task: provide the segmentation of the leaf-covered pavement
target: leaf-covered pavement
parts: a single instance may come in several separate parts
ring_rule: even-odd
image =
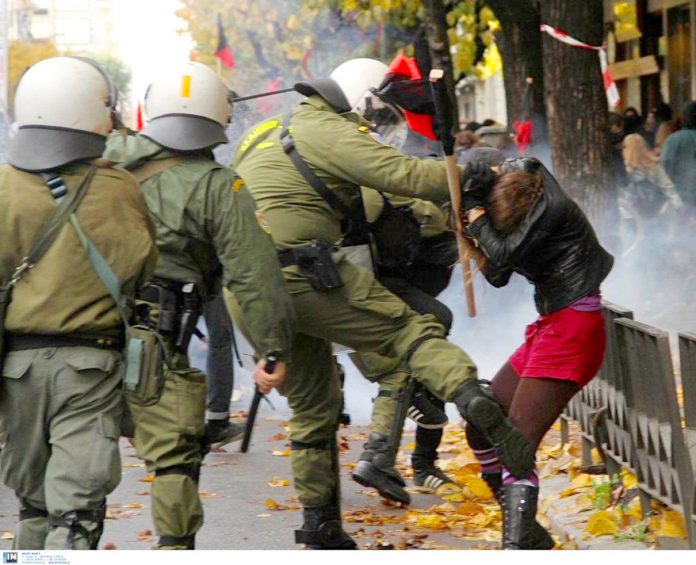
[[[499,546],[501,521],[499,508],[486,484],[479,477],[479,467],[466,443],[463,430],[452,424],[446,431],[441,448],[440,466],[457,481],[458,486],[443,485],[435,494],[410,486],[413,502],[408,508],[382,500],[374,490],[363,488],[348,477],[368,436],[365,428],[343,428],[340,433],[343,510],[345,526],[363,549],[495,549]],[[202,549],[294,549],[292,530],[301,525],[301,507],[292,487],[287,431],[284,422],[260,417],[250,454],[238,453],[238,443],[209,455],[202,470],[201,493],[207,521],[198,536],[198,547]],[[606,476],[581,473],[579,443],[560,444],[558,430],[551,430],[539,453],[539,468],[542,485],[541,512],[564,513],[561,518],[573,526],[586,546],[592,547],[595,540],[605,547],[609,543],[619,546],[631,539],[635,547],[653,547],[657,539],[665,536],[684,537],[684,525],[679,515],[656,504],[652,516],[640,516],[634,476],[626,472],[612,481]],[[115,549],[147,549],[155,539],[150,518],[149,490],[152,479],[128,443],[122,441],[123,482],[109,498],[106,528],[101,547]],[[10,548],[16,512],[11,493],[3,487],[0,491],[0,503],[5,512],[0,514],[0,548]],[[413,432],[407,432],[398,459],[398,467],[411,486],[412,471],[407,463],[413,444]],[[560,537],[556,549],[574,549],[578,541]],[[542,514],[539,519],[548,526],[548,519]]]

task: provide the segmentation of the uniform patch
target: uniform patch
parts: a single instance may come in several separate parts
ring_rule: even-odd
[[[271,229],[265,218],[263,212],[259,210],[256,210],[255,213],[257,221],[262,230],[269,235],[271,235]]]
[[[242,143],[240,150],[242,153],[247,151],[255,142],[259,137],[263,135],[267,132],[278,127],[282,124],[277,120],[269,120],[269,121],[262,123],[249,133]]]
[[[240,191],[244,186],[245,185],[244,181],[240,178],[237,178],[232,185],[232,191],[236,193]]]
[[[191,98],[191,75],[182,75],[181,92],[181,98]]]

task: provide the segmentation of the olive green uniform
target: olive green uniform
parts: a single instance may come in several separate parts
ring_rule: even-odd
[[[342,250],[336,250],[334,256],[344,287],[326,291],[316,291],[294,264],[282,269],[296,310],[299,330],[292,351],[293,362],[280,392],[286,395],[293,412],[290,422],[293,473],[300,500],[305,507],[318,507],[338,502],[338,471],[335,460],[335,437],[341,405],[339,381],[331,354],[331,342],[339,343],[361,352],[372,351],[405,364],[414,375],[442,399],[451,399],[465,379],[476,379],[476,368],[464,351],[444,340],[445,330],[432,316],[418,315],[376,281],[372,273],[347,261]],[[379,191],[443,202],[449,198],[444,163],[408,157],[372,138],[367,127],[355,113],[339,114],[320,97],[315,95],[308,98],[294,110],[290,129],[298,152],[322,181],[347,204],[356,199],[360,186],[369,186]],[[279,118],[265,122],[249,131],[242,139],[233,164],[247,184],[268,222],[275,245],[280,250],[307,245],[311,240],[321,240],[332,246],[342,238],[340,217],[305,180],[284,152],[279,142],[283,119]]]
[[[118,443],[122,403],[121,383],[123,372],[122,354],[116,345],[122,339],[123,327],[116,305],[92,267],[72,225],[66,224],[44,256],[15,286],[6,321],[8,348],[0,381],[0,480],[16,493],[20,506],[20,520],[14,544],[17,549],[87,549],[98,540],[106,496],[119,484],[121,473]],[[133,296],[151,275],[156,259],[154,231],[135,179],[126,172],[105,168],[99,168],[76,214],[84,231],[120,279],[124,295]],[[3,165],[0,169],[0,276],[5,281],[29,250],[33,239],[57,206],[41,176]],[[75,190],[89,168],[85,165],[68,165],[58,171],[69,190]],[[37,347],[18,347],[19,339],[35,339]],[[75,340],[72,346],[56,346],[58,339]],[[42,339],[50,346],[40,347]],[[83,340],[84,346],[73,346]]]
[[[182,157],[180,162],[144,180],[141,189],[156,228],[156,241],[160,254],[155,273],[155,280],[195,284],[204,298],[217,288],[213,273],[222,271],[222,285],[238,297],[246,324],[263,358],[272,355],[287,362],[294,325],[294,315],[271,239],[264,230],[265,222],[257,211],[251,194],[233,171],[214,162],[212,156],[201,155]],[[193,547],[194,536],[203,523],[203,514],[198,492],[198,478],[202,457],[201,442],[204,438],[205,380],[203,373],[190,367],[187,356],[182,353],[173,353],[169,368],[165,370],[165,386],[160,400],[150,407],[130,403],[135,426],[135,443],[138,455],[146,461],[148,470],[156,475],[151,491],[153,521],[162,547]],[[127,161],[126,166],[172,158],[174,154],[140,135],[128,138],[126,146],[118,135],[109,140],[106,157]]]

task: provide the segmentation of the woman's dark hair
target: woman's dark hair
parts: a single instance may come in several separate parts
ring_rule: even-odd
[[[532,173],[521,171],[515,171],[500,175],[491,192],[491,200],[488,209],[494,227],[499,231],[506,233],[513,231],[526,216],[542,192],[543,188],[543,178],[541,172]]]
[[[682,111],[682,128],[687,129],[696,129],[696,101],[692,101],[685,105]]]
[[[521,171],[515,171],[499,175],[492,190],[489,204],[486,209],[494,228],[505,235],[511,233],[527,215],[543,191],[543,175],[541,170],[533,173]],[[484,273],[488,271],[488,259],[480,248],[472,248],[469,252],[470,257],[475,260],[478,270]]]

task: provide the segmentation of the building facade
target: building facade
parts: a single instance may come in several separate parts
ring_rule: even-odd
[[[696,0],[631,0],[627,1],[605,0],[605,21],[607,25],[607,42],[612,73],[617,83],[622,100],[620,110],[633,106],[643,114],[654,108],[661,102],[669,104],[676,116],[686,103],[696,99]]]

